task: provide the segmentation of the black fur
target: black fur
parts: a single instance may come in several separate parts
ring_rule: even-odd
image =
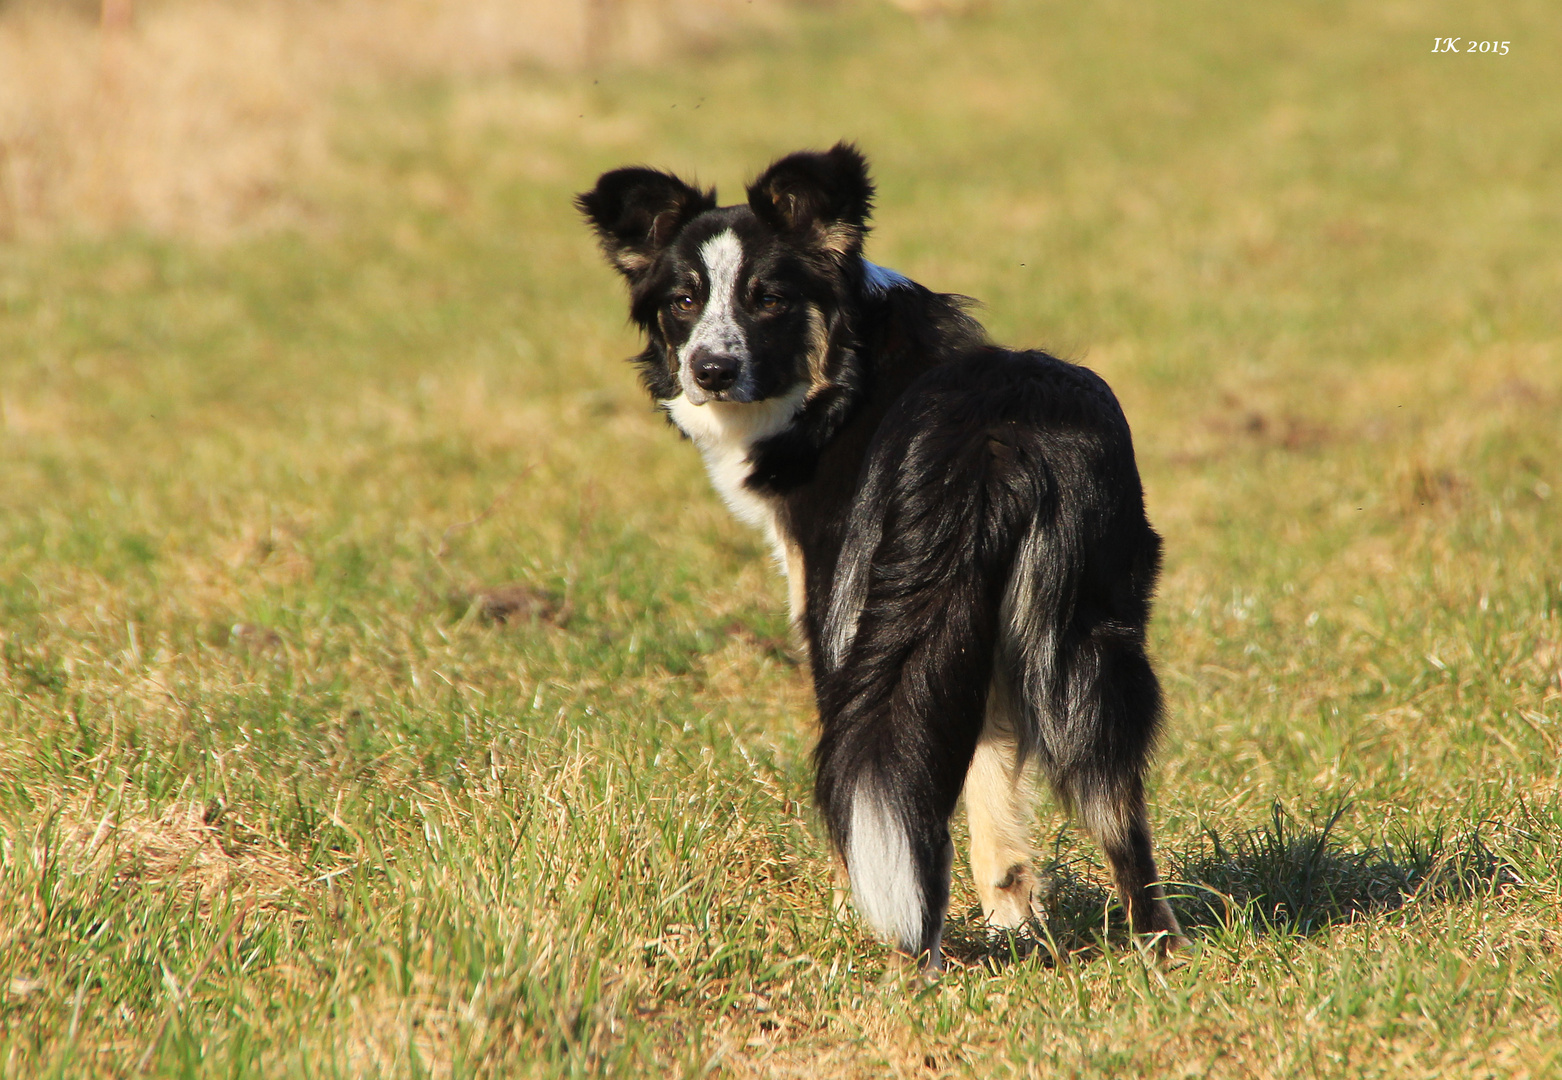
[[[642,167],[629,167],[602,175],[594,191],[577,196],[576,206],[593,223],[605,251],[633,283],[643,276],[646,269],[691,218],[716,207],[715,189],[703,192],[670,174]],[[639,257],[628,261],[626,256]]]
[[[778,233],[800,241],[809,252],[820,247],[820,234],[834,226],[841,228],[841,242],[825,249],[840,264],[860,254],[874,193],[864,157],[852,146],[841,144],[824,153],[798,152],[775,162],[748,189],[748,204],[754,215]]]
[[[938,964],[950,860],[948,824],[990,710],[1015,717],[1019,760],[1031,760],[1102,839],[1134,928],[1174,944],[1178,929],[1156,882],[1141,781],[1162,715],[1160,691],[1145,650],[1145,629],[1160,562],[1160,540],[1147,521],[1127,423],[1107,384],[1087,370],[1039,352],[1015,352],[990,345],[959,297],[937,294],[904,279],[873,278],[860,256],[874,192],[861,153],[844,144],[823,153],[795,153],[775,163],[749,188],[746,205],[717,209],[714,197],[663,173],[640,169],[612,171],[577,202],[631,285],[631,314],[648,336],[637,362],[653,399],[674,405],[682,390],[679,356],[717,299],[701,246],[728,230],[741,242],[744,262],[728,319],[753,396],[726,398],[750,409],[806,386],[807,395],[783,428],[748,446],[746,490],[769,514],[778,537],[800,556],[806,602],[794,614],[809,646],[820,717],[816,795],[838,853],[851,864],[854,792],[876,790],[908,842],[922,906],[917,929],[895,931],[896,945]]]

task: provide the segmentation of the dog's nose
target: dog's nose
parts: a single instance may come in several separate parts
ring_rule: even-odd
[[[731,387],[737,379],[739,364],[737,359],[731,356],[712,354],[703,354],[694,359],[694,379],[701,388],[712,393],[719,393]]]

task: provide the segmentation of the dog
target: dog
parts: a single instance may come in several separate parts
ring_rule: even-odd
[[[1164,707],[1144,639],[1161,558],[1161,540],[1148,522],[1128,424],[1113,393],[1097,374],[1039,351],[1014,351],[991,344],[962,297],[937,293],[862,257],[875,192],[864,155],[844,142],[825,152],[795,152],[769,165],[735,206],[668,173],[638,166],[610,171],[576,201],[611,264],[628,280],[631,319],[644,331],[645,349],[633,360],[652,399],[701,452],[713,485],[736,516],[764,531],[788,580],[792,621],[808,652],[822,729],[815,754],[817,802],[859,913],[889,944],[939,970],[953,851],[948,823],[962,793],[970,823],[972,872],[989,927],[1022,932],[1032,925],[1036,882],[1028,843],[1034,770],[1102,845],[1132,930],[1165,952],[1183,941],[1155,866],[1142,781]]]

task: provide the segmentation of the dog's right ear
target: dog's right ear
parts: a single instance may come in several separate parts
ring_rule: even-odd
[[[703,192],[668,173],[641,167],[630,167],[604,173],[592,191],[578,195],[574,203],[592,225],[610,262],[634,284],[639,280],[686,223],[699,214],[716,207],[715,189]]]

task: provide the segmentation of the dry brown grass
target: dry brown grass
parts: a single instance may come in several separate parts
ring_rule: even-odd
[[[264,907],[284,906],[321,883],[320,874],[309,872],[294,853],[273,841],[219,801],[205,803],[181,799],[156,812],[144,806],[129,806],[119,799],[76,795],[64,798],[53,814],[44,816],[53,834],[30,847],[33,858],[57,858],[77,876],[107,875],[117,889],[146,888],[179,892],[206,913],[213,897],[233,893],[246,895]]]
[[[0,238],[126,227],[211,237],[308,222],[314,215],[297,182],[329,164],[336,103],[353,88],[447,76],[482,76],[521,67],[556,68],[643,63],[674,51],[703,48],[743,30],[774,23],[776,0],[366,0],[225,2],[221,0],[177,0],[143,5],[125,29],[106,28],[75,4],[37,2],[0,9]]]

